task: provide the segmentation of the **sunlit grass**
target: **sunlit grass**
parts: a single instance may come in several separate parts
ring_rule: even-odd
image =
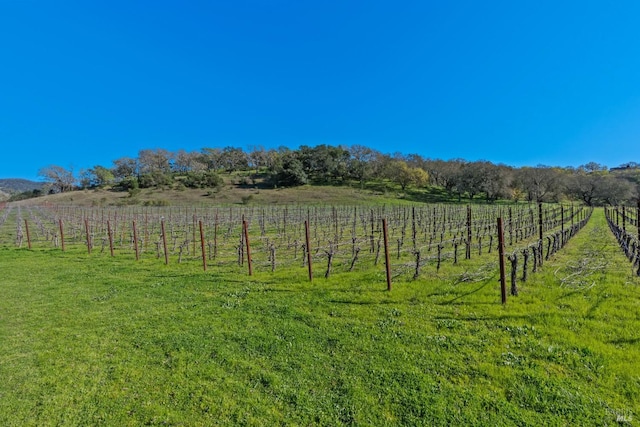
[[[496,263],[481,259],[444,264],[439,273],[429,265],[415,282],[410,275],[398,277],[390,294],[386,289],[383,267],[347,272],[339,267],[327,280],[319,272],[311,284],[302,265],[280,268],[274,273],[262,268],[249,278],[244,268],[228,262],[204,272],[197,263],[169,264],[150,256],[137,263],[131,257],[88,254],[78,247],[69,250],[0,248],[2,274],[0,278],[0,425],[592,425],[634,424],[640,412],[640,284],[610,234],[599,210],[589,225],[526,283],[520,283],[520,294],[501,306]],[[594,269],[571,277],[581,259],[589,259]]]

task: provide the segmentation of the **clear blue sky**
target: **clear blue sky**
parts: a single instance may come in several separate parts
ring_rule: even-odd
[[[99,164],[110,167],[112,160],[125,156],[135,157],[140,149],[160,148],[193,151],[206,147],[262,145],[266,148],[322,144],[366,145],[386,153],[418,153],[429,158],[484,160],[516,166],[539,164],[573,166],[595,161],[610,166],[640,159],[640,1],[374,1],[325,0],[316,2],[268,0],[198,1],[76,1],[0,0],[0,177],[36,178],[38,169],[50,163],[79,170]]]

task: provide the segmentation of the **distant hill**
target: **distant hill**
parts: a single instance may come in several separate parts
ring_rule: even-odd
[[[43,183],[24,179],[0,179],[0,192],[8,194],[20,193],[37,189],[42,189],[44,185]]]
[[[285,188],[257,188],[250,185],[232,184],[233,178],[225,177],[227,180],[224,186],[214,189],[141,189],[133,195],[126,191],[116,191],[108,188],[102,189],[92,189],[51,194],[47,194],[37,198],[27,199],[13,202],[17,205],[24,205],[50,203],[54,205],[99,206],[126,206],[130,205],[149,206],[181,206],[208,205],[212,206],[235,205],[260,206],[283,205],[385,205],[407,204],[418,201],[443,201],[443,197],[439,190],[421,189],[411,189],[402,193],[398,187],[367,187],[312,185],[307,185]]]

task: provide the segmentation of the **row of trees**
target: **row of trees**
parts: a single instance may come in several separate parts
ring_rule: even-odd
[[[254,183],[259,180],[274,186],[296,186],[308,183],[338,185],[349,184],[363,186],[372,182],[394,182],[404,191],[429,186],[441,187],[459,199],[482,197],[490,202],[501,199],[536,201],[579,200],[588,205],[613,204],[638,199],[640,184],[640,164],[629,163],[610,170],[602,165],[592,162],[577,168],[540,166],[516,168],[487,161],[443,160],[425,158],[417,154],[385,154],[365,146],[355,145],[351,147],[320,145],[311,147],[268,149],[253,147],[247,151],[237,147],[205,148],[196,152],[179,151],[173,152],[163,149],[148,149],[139,151],[137,158],[124,157],[113,160],[111,167],[99,165],[80,171],[77,177],[71,170],[55,165],[42,168],[38,173],[48,184],[50,192],[63,192],[79,189],[111,186],[122,190],[177,185],[194,188],[209,188],[223,185],[222,174],[245,171]]]

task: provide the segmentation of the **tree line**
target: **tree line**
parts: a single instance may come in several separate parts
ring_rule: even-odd
[[[286,148],[268,149],[259,146],[244,150],[238,147],[206,148],[192,152],[181,150],[173,152],[161,148],[140,150],[137,157],[123,157],[113,160],[111,166],[99,165],[74,173],[73,169],[52,165],[41,168],[38,175],[46,182],[46,193],[57,193],[81,189],[110,187],[116,190],[135,192],[142,188],[181,186],[185,188],[215,188],[223,185],[223,175],[243,172],[243,183],[249,185],[259,183],[275,187],[289,187],[310,184],[366,186],[375,183],[392,183],[404,191],[416,191],[429,186],[441,188],[459,200],[483,198],[489,203],[501,199],[515,201],[548,202],[567,200],[579,201],[589,206],[600,205],[613,205],[640,200],[640,164],[632,162],[610,169],[594,161],[578,167],[554,167],[542,165],[518,168],[483,160],[479,161],[429,159],[418,154],[386,154],[362,145],[334,146],[324,144],[316,146],[301,146],[297,149]]]

